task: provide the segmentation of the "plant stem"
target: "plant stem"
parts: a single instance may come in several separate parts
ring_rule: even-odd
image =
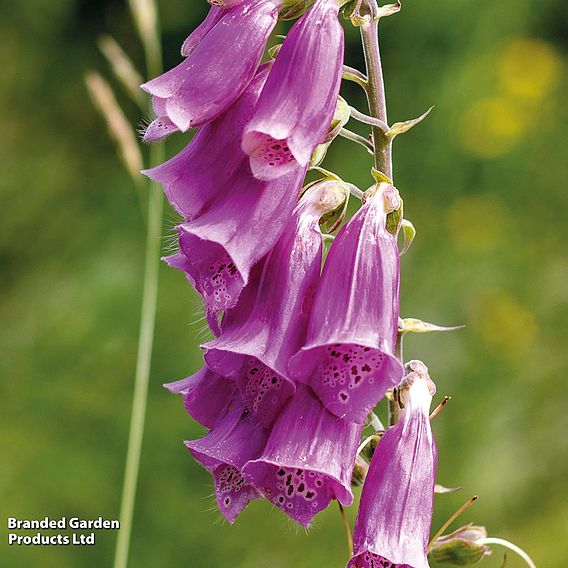
[[[367,72],[368,82],[366,91],[369,107],[369,115],[385,124],[388,124],[385,92],[380,52],[378,38],[378,20],[371,20],[368,24],[362,25],[360,29]],[[375,125],[372,129],[374,147],[375,167],[392,180],[392,141],[386,136],[383,128]],[[378,10],[376,6],[376,0],[366,0],[375,7],[374,13]]]
[[[499,545],[504,547],[514,552],[523,559],[530,568],[536,568],[535,564],[527,553],[517,546],[504,539],[489,537],[490,538],[485,538],[478,541],[481,544],[490,544]]]
[[[353,553],[353,540],[350,525],[346,515],[344,507],[338,502],[339,509],[343,521],[346,537],[349,556],[350,558]]]
[[[150,374],[157,302],[162,231],[163,205],[163,198],[161,186],[149,180],[148,187],[148,203],[147,226],[143,291],[135,380],[129,436],[120,512],[120,528],[115,551],[114,568],[127,568],[134,511],[146,412],[148,387]],[[155,32],[150,36],[141,34],[145,53],[147,72],[150,77],[158,75],[162,72],[162,56],[158,23],[156,19]],[[151,168],[163,162],[165,157],[164,145],[153,145],[150,150],[149,162]]]
[[[478,498],[478,496],[474,496],[465,503],[453,514],[450,517],[442,526],[431,539],[429,543],[427,548],[427,552],[429,551],[432,545],[443,533],[451,524],[458,517],[474,503]]]

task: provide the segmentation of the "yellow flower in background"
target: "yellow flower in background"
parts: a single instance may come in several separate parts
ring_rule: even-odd
[[[527,122],[527,114],[517,105],[515,101],[502,96],[484,98],[474,102],[463,114],[460,121],[459,130],[460,140],[464,148],[474,155],[483,158],[490,158],[499,156],[510,150],[524,132]]]
[[[495,95],[475,100],[463,112],[459,122],[458,134],[461,145],[472,155],[482,158],[493,158],[501,156],[513,148],[518,141],[538,122],[543,100],[551,93],[559,79],[562,71],[562,61],[551,45],[541,39],[525,38],[515,38],[500,48],[494,61],[495,65],[494,69],[497,88]]]
[[[489,250],[496,246],[504,234],[504,227],[507,221],[507,213],[504,207],[498,199],[490,195],[466,195],[459,198],[450,206],[447,216],[448,229],[454,243],[460,248],[466,251],[477,252]]]
[[[501,52],[497,61],[497,70],[499,81],[504,91],[514,96],[523,97],[536,100],[542,99],[553,89],[559,78],[562,66],[560,59],[550,44],[540,39],[520,38],[509,42]]]
[[[524,307],[515,299],[504,291],[500,291],[477,299],[474,303],[472,318],[477,331],[489,349],[495,354],[507,359],[522,357],[534,343],[537,333],[537,325],[532,313]]]

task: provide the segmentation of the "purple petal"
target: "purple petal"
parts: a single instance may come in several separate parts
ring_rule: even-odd
[[[349,506],[353,499],[350,483],[362,426],[338,419],[323,408],[321,404],[308,388],[300,385],[296,394],[292,397],[276,422],[262,456],[246,465],[243,471],[246,480],[253,484],[275,505],[302,525],[307,526],[316,514],[327,507],[331,499],[337,499],[344,505]]]
[[[170,392],[183,395],[184,406],[191,417],[207,428],[212,428],[229,401],[234,395],[235,387],[233,383],[204,366],[195,374],[182,380],[170,383],[164,385]]]
[[[243,398],[250,403],[260,422],[265,425],[273,423],[287,399],[295,390],[293,382],[288,378],[287,367],[289,359],[300,348],[304,341],[313,294],[319,280],[322,257],[322,244],[319,220],[322,215],[340,204],[346,195],[329,182],[314,185],[304,194],[276,245],[256,268],[237,305],[223,319],[223,331],[220,337],[203,346],[208,351],[205,358],[209,366],[224,376],[237,379]]]
[[[429,389],[431,382],[424,372],[425,367],[421,362],[422,368],[413,379],[404,402],[404,408],[400,421],[386,431],[375,452],[364,485],[354,532],[354,557],[349,564],[349,568],[364,567],[401,566],[411,568],[429,568],[426,553],[431,526],[437,458],[437,452],[430,425],[429,410],[432,393]],[[391,563],[381,564],[379,559],[386,559]]]
[[[152,121],[145,129],[143,139],[146,142],[157,142],[162,140],[171,134],[179,131],[176,125],[168,118],[164,116],[161,116]]]
[[[223,15],[223,10],[213,6],[209,11],[205,19],[188,37],[184,42],[181,49],[181,54],[186,57],[190,55],[204,38],[214,27],[219,21]]]
[[[344,42],[343,30],[338,20],[339,4],[334,0],[316,0],[311,9],[290,30],[273,66],[254,116],[247,127],[243,140],[243,148],[250,157],[252,172],[260,179],[273,179],[290,171],[299,164],[303,166],[307,165],[316,146],[323,141],[334,114],[340,87]]]
[[[379,192],[369,199],[342,229],[331,247],[316,294],[308,328],[306,345],[290,360],[290,373],[292,378],[309,384],[320,398],[326,408],[339,417],[362,422],[388,389],[399,383],[403,374],[402,365],[394,355],[399,315],[399,255],[395,237],[386,230],[386,218],[383,195]]]
[[[226,110],[240,95],[253,77],[262,57],[266,42],[277,20],[279,2],[275,0],[253,0],[250,3],[225,12],[220,19],[201,40],[186,59],[173,69],[143,85],[142,88],[154,96],[165,99],[165,111],[168,118],[182,131],[198,127],[214,119]]]
[[[236,303],[241,291],[248,281],[251,269],[272,247],[282,232],[296,203],[301,183],[305,173],[303,169],[298,169],[291,174],[270,182],[265,182],[255,179],[250,172],[248,162],[244,160],[230,181],[223,189],[220,195],[196,219],[178,226],[180,249],[187,259],[186,269],[189,277],[194,281],[196,290],[204,297],[208,309],[214,313],[233,307]]]
[[[236,396],[227,406],[225,414],[219,418],[209,433],[201,439],[186,442],[186,446],[197,461],[212,473],[215,486],[215,494],[221,511],[231,524],[235,519],[252,498],[261,498],[260,494],[248,483],[243,482],[241,473],[243,466],[246,462],[259,456],[266,443],[267,433],[258,423],[254,417],[245,407],[240,398]]]
[[[163,184],[165,193],[172,206],[186,219],[194,218],[223,191],[240,165],[247,158],[239,146],[243,130],[252,113],[268,74],[269,66],[263,66],[246,90],[230,109],[214,121],[202,127],[184,150],[163,164],[142,172],[155,181]]]

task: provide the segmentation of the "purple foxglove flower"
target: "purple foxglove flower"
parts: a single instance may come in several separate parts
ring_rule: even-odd
[[[181,49],[181,54],[186,57],[190,55],[204,38],[215,26],[220,20],[224,13],[222,9],[212,6],[203,22],[190,34],[184,42]]]
[[[319,280],[322,258],[322,241],[319,220],[325,214],[336,209],[345,201],[348,191],[340,181],[323,181],[312,186],[302,197],[280,238],[251,278],[238,303],[223,320],[223,330],[220,337],[203,346],[207,351],[205,358],[208,366],[224,376],[237,380],[242,395],[263,425],[268,426],[274,422],[286,400],[295,390],[294,383],[288,378],[287,367],[289,359],[303,345],[313,294]]]
[[[243,471],[245,479],[257,487],[266,498],[300,524],[307,526],[316,514],[325,508],[333,498],[346,506],[352,504],[351,477],[363,425],[339,419],[326,410],[308,387],[298,384],[298,390],[290,400],[275,424],[261,457],[246,464]]]
[[[382,183],[374,194],[339,232],[331,247],[316,294],[308,328],[306,345],[290,360],[290,373],[292,378],[309,384],[322,401],[325,407],[339,417],[363,423],[370,411],[383,396],[386,390],[400,382],[403,374],[402,365],[394,355],[399,315],[399,255],[396,238],[386,230],[386,213],[394,207],[392,202],[398,195],[392,186]]]
[[[173,394],[182,394],[185,408],[189,415],[202,425],[211,429],[229,402],[234,397],[236,388],[233,382],[226,379],[210,370],[207,366],[203,366],[197,373],[184,379],[163,385]]]
[[[173,260],[177,266],[182,266],[197,291],[204,297],[209,321],[214,322],[218,311],[234,307],[243,288],[247,284],[252,267],[270,250],[281,234],[297,202],[299,191],[305,172],[301,167],[289,174],[271,182],[258,180],[252,176],[248,163],[244,159],[219,195],[194,220],[178,225],[180,250],[185,257],[185,263],[181,263],[178,256]]]
[[[209,203],[225,190],[225,186],[231,179],[233,174],[246,157],[240,147],[243,129],[250,118],[268,74],[269,65],[262,67],[241,96],[227,111],[218,118],[202,127],[184,150],[163,164],[142,172],[151,179],[163,185],[165,193],[171,205],[186,219],[194,218]]]
[[[299,165],[307,165],[314,150],[325,138],[337,104],[342,71],[344,39],[342,27],[338,20],[339,3],[335,0],[316,0],[309,12],[292,27],[278,55],[264,89],[254,116],[244,132],[243,148],[250,157],[252,172],[260,179],[272,179],[282,175]]]
[[[225,12],[216,24],[203,38],[185,60],[175,68],[156,78],[142,85],[143,89],[161,101],[159,117],[166,116],[178,129],[185,132],[190,128],[196,128],[214,119],[226,110],[240,95],[253,77],[261,59],[268,38],[277,21],[280,0],[250,0],[245,4]]]
[[[255,487],[246,482],[242,475],[242,468],[250,460],[257,458],[261,453],[266,443],[268,433],[258,423],[252,414],[248,411],[238,395],[229,402],[224,413],[217,421],[209,433],[201,439],[186,442],[186,446],[197,461],[213,475],[216,500],[222,513],[231,524],[252,499],[259,499],[263,497]]]
[[[409,371],[400,391],[400,397],[403,407],[400,421],[385,432],[373,456],[363,489],[357,518],[354,530],[354,555],[347,568],[429,568],[426,554],[431,526],[437,458],[437,452],[430,425],[429,410],[435,387],[424,364],[418,361],[412,361],[406,366]]]

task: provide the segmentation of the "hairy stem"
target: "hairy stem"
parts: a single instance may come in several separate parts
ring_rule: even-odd
[[[129,552],[143,438],[154,334],[157,299],[162,231],[163,203],[162,191],[159,185],[150,181],[148,185],[148,207],[143,292],[134,390],[127,452],[120,511],[120,528],[115,551],[114,568],[127,568]],[[141,34],[145,53],[147,72],[151,78],[162,72],[162,55],[158,22],[155,18],[154,33]],[[153,145],[150,150],[150,168],[159,164],[165,159],[165,151],[163,145]],[[136,3],[132,2],[135,19],[141,15],[136,13]]]
[[[360,27],[364,55],[366,64],[368,81],[366,90],[369,107],[369,116],[384,124],[388,124],[385,92],[380,52],[378,38],[378,20],[371,20],[370,22]],[[384,129],[374,124],[372,130],[374,147],[375,167],[392,180],[392,142],[386,135]],[[372,12],[377,12],[376,0],[366,0],[376,8]]]

